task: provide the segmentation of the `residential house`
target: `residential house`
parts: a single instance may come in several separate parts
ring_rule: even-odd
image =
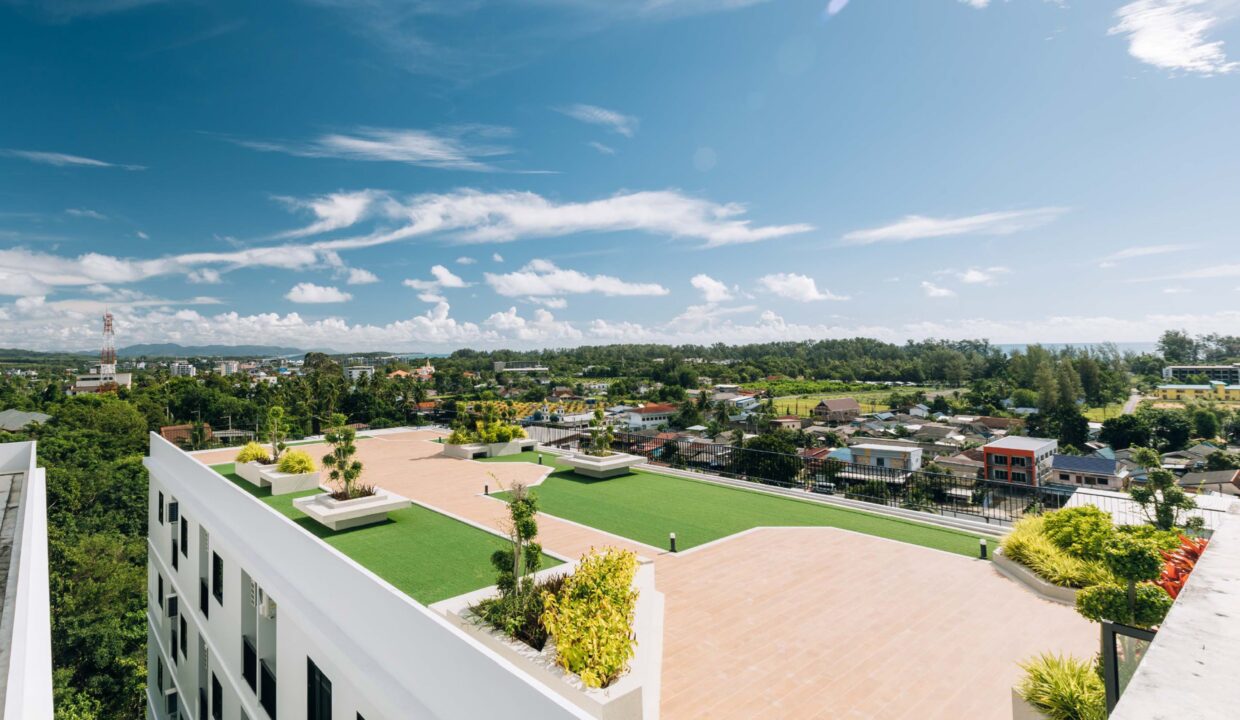
[[[1051,461],[1050,473],[1045,479],[1046,484],[1070,485],[1115,490],[1123,489],[1129,474],[1128,468],[1116,460],[1095,456],[1079,456],[1054,454]]]
[[[1050,469],[1051,458],[1056,454],[1058,444],[1056,440],[1051,439],[1017,436],[1007,436],[983,446],[985,470],[985,478],[989,480],[1027,484],[1037,486]]]
[[[954,455],[937,457],[933,462],[942,467],[952,475],[959,478],[973,480],[984,477],[985,464],[984,459],[984,453],[979,450],[968,450]]]
[[[1184,450],[1166,453],[1161,456],[1162,466],[1174,472],[1180,472],[1196,470],[1204,468],[1207,458],[1219,450],[1218,446],[1208,443],[1200,443]]]
[[[678,407],[674,404],[668,403],[650,403],[641,407],[628,411],[628,426],[632,429],[654,428],[667,424],[678,411]]]
[[[0,430],[11,432],[18,432],[33,424],[43,424],[50,420],[53,416],[38,412],[23,411],[15,409],[8,409],[0,412]]]
[[[1177,485],[1189,492],[1200,493],[1213,493],[1240,496],[1240,470],[1228,469],[1226,470],[1191,472],[1177,479]]]
[[[920,470],[922,458],[922,449],[915,447],[909,447],[872,443],[863,443],[849,447],[852,455],[854,464],[908,471]]]
[[[909,415],[919,418],[928,418],[930,414],[930,408],[924,404],[916,404],[907,411]]]
[[[815,419],[832,424],[850,423],[861,415],[861,406],[854,398],[830,398],[821,400],[813,409],[812,414]]]
[[[770,423],[773,429],[800,430],[802,423],[802,418],[794,415],[786,415],[771,419]]]

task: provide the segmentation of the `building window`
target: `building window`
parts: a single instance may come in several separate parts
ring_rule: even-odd
[[[175,523],[179,521],[179,502],[173,500],[168,503],[167,512],[167,518],[169,523]]]
[[[880,467],[885,467],[886,463],[886,459],[882,457],[875,457],[875,466]]]
[[[1066,473],[1059,473],[1059,480],[1063,482],[1069,482],[1070,478],[1068,474]]]
[[[994,472],[994,479],[998,480],[1002,480],[1006,481],[1008,478],[1008,472],[1005,470],[999,470],[995,469]]]
[[[223,720],[223,693],[222,686],[215,674],[212,674],[211,711],[212,718],[215,720]]]
[[[212,581],[212,593],[218,603],[222,605],[223,599],[223,590],[224,572],[222,559],[218,554],[213,552]]]
[[[1014,467],[1023,467],[1027,465],[1027,458],[1022,457],[1018,456],[1013,456],[1011,459],[1011,465]]]
[[[307,658],[308,677],[307,682],[307,720],[331,720],[332,714],[332,695],[331,682],[317,667],[313,661]]]
[[[1093,477],[1085,477],[1083,482],[1087,485],[1094,485],[1098,484],[1098,479]]]
[[[179,620],[180,630],[179,644],[182,658],[187,660],[187,623],[184,615],[181,615]]]
[[[992,455],[991,458],[993,464],[1000,465],[1008,465],[1008,457],[1004,455]]]
[[[158,497],[157,518],[160,525],[164,525],[164,495],[162,491],[158,493]]]
[[[164,603],[163,597],[164,595],[164,582],[161,574],[157,573],[157,604],[162,610]]]
[[[1025,473],[1021,472],[1013,472],[1011,476],[1012,481],[1015,482],[1023,483],[1027,482],[1027,478]]]
[[[174,534],[171,540],[171,548],[172,552],[171,557],[172,568],[176,571],[179,567],[178,552],[178,540]]]
[[[188,558],[188,528],[189,524],[187,519],[182,518],[180,525],[180,530],[181,538],[180,542],[181,548],[181,552],[184,557]]]

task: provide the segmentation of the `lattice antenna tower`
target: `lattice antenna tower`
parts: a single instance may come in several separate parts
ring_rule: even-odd
[[[101,354],[100,376],[115,376],[117,364],[113,320],[113,316],[109,311],[105,311],[103,318],[103,344]]]

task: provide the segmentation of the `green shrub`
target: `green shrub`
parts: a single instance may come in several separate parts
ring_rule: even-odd
[[[1104,720],[1107,716],[1104,683],[1092,663],[1073,658],[1049,654],[1043,654],[1020,665],[1026,674],[1018,686],[1018,694],[1051,720]]]
[[[542,622],[545,595],[557,595],[562,589],[566,576],[557,573],[534,582],[529,592],[507,594],[484,600],[473,608],[474,613],[489,625],[526,644],[537,650],[544,648],[549,633]]]
[[[252,441],[242,447],[235,458],[235,463],[261,462],[265,463],[270,461],[270,456],[266,448],[256,442]]]
[[[556,642],[557,664],[580,677],[587,687],[607,687],[624,673],[634,652],[635,640],[632,629],[638,592],[631,587],[636,570],[636,555],[629,551],[609,548],[601,552],[584,556],[573,574],[566,579],[559,593],[545,595],[542,623]]]
[[[1126,525],[1116,528],[1117,534],[1121,536],[1129,536],[1149,541],[1159,550],[1174,551],[1180,547],[1179,533],[1174,530],[1160,530],[1148,524],[1141,525]]]
[[[1001,545],[1004,555],[1013,561],[1023,565],[1048,582],[1062,587],[1081,588],[1102,583],[1113,583],[1118,581],[1104,563],[1098,560],[1088,560],[1072,556],[1054,543],[1044,532],[1046,516],[1029,516],[1017,522],[1010,533],[1002,540]]]
[[[1108,568],[1119,578],[1132,582],[1152,581],[1158,578],[1165,563],[1158,553],[1153,541],[1130,534],[1114,536],[1106,545],[1103,558]]]
[[[1086,588],[1077,592],[1076,609],[1083,617],[1096,622],[1104,620],[1140,627],[1152,627],[1162,622],[1174,601],[1166,591],[1155,585],[1146,583],[1137,585],[1135,589],[1135,612],[1130,612],[1127,589],[1119,584],[1109,583]]]
[[[1056,546],[1075,557],[1087,560],[1100,560],[1103,556],[1103,550],[1110,539],[1116,534],[1111,515],[1095,507],[1087,505],[1050,512],[1044,515],[1044,533]]]
[[[309,473],[315,470],[314,463],[310,457],[305,451],[297,450],[291,450],[282,454],[277,466],[277,470],[282,473],[297,474]]]

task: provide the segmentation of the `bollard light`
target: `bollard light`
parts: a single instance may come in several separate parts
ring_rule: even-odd
[[[987,559],[988,552],[987,541],[985,538],[979,538],[979,558],[984,560]]]
[[[489,495],[489,485],[484,485],[484,495],[490,496]]]
[[[540,453],[538,456],[538,463],[539,465],[543,465],[543,455]]]
[[[676,535],[673,531],[669,535],[669,542],[670,552],[675,553],[677,552],[676,539]]]

